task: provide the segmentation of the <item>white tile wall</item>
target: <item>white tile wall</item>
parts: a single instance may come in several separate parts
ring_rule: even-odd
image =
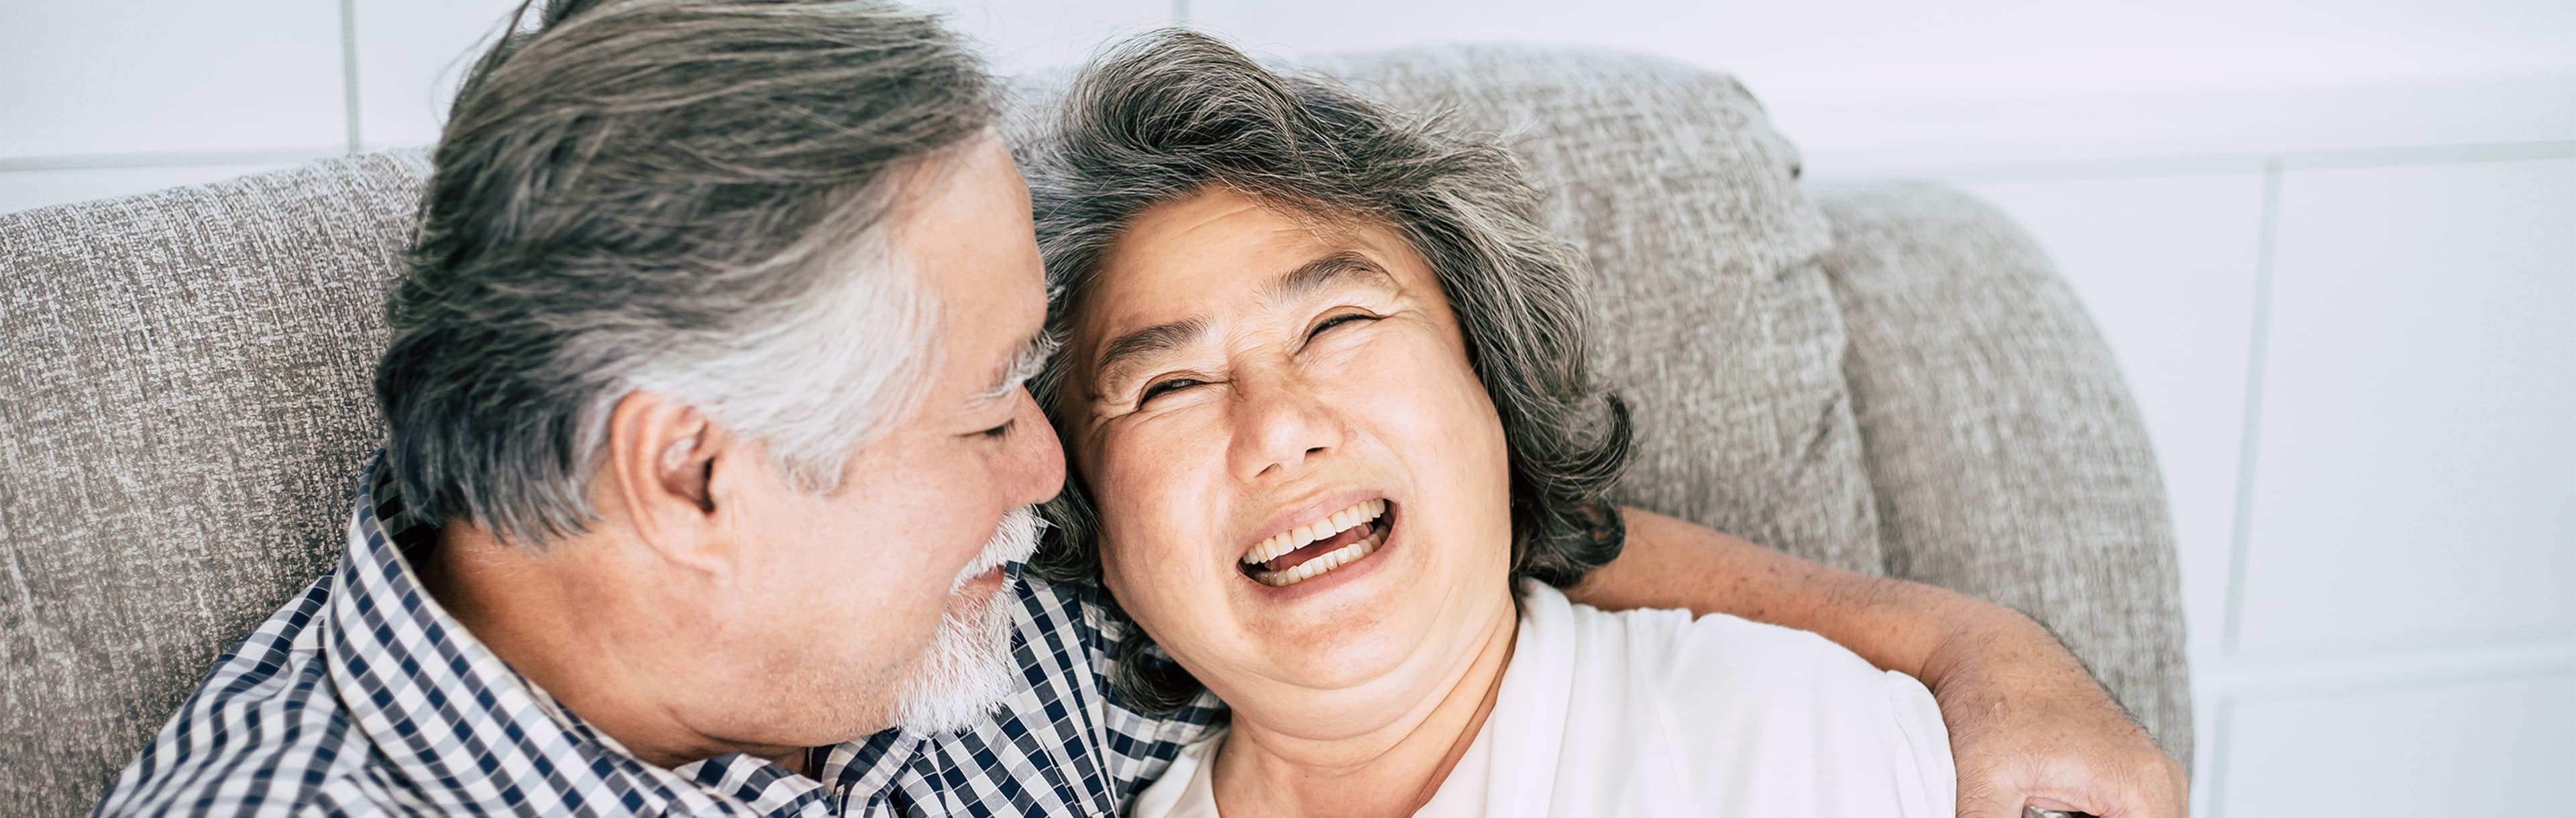
[[[361,133],[367,149],[433,143],[456,86],[474,58],[497,34],[518,0],[353,0]],[[1099,44],[1118,35],[1170,23],[1171,0],[1090,0],[1086,2],[1014,3],[989,0],[927,0],[916,5],[946,13],[953,25],[978,41],[999,69],[1014,73],[1079,62]]]
[[[2240,634],[2245,656],[2268,657],[2576,636],[2576,534],[2566,514],[2576,506],[2576,308],[2576,159],[2293,171],[2284,174]]]
[[[1579,4],[1544,0],[1303,0],[1188,0],[1189,17],[1252,43],[1307,50],[1466,40],[1595,43],[1654,52],[1742,73],[1761,87],[1852,98],[1966,97],[2271,86],[2321,87],[2358,81],[2561,74],[2576,63],[2564,44],[2576,27],[2576,9],[2509,0],[2356,4],[2335,0],[2273,0],[2259,4],[2212,0],[2175,0],[2153,4],[2076,4],[2010,0],[1956,0],[1935,4],[1859,0],[1664,2],[1657,0],[1596,0]]]
[[[218,4],[185,0],[133,0],[129,2],[44,2],[13,0],[0,4],[0,158],[176,151],[215,151],[346,146],[342,43],[337,3],[332,0],[243,0]]]
[[[2576,777],[2576,541],[2564,520],[2576,490],[2576,72],[2576,4],[2491,0],[2055,3],[2039,0],[1719,2],[1508,0],[926,0],[986,44],[1001,69],[1020,72],[1076,62],[1106,38],[1185,17],[1273,54],[1461,40],[1581,43],[1647,51],[1739,74],[1823,175],[1860,171],[1952,179],[2014,215],[2057,260],[2128,372],[2165,471],[2182,558],[2202,739],[2195,815],[2549,813]],[[471,47],[492,33],[515,0],[130,0],[116,4],[0,0],[0,211],[256,172],[314,154],[429,143]]]
[[[2444,684],[2299,696],[2250,698],[2227,705],[2226,770],[2214,779],[2216,808],[2200,813],[2253,818],[2276,816],[2335,816],[2339,818],[2416,818],[2420,816],[2567,815],[2569,787],[2576,786],[2576,673],[2517,676]]]
[[[998,70],[1016,74],[1075,65],[1087,59],[1098,46],[1119,36],[1173,23],[1174,0],[1078,0],[1074,2],[1038,2],[1003,0],[925,0],[917,5],[950,13],[953,24],[982,42]]]
[[[365,150],[434,143],[456,87],[481,51],[498,35],[520,0],[351,0],[351,30],[354,34],[359,131]]]
[[[2576,546],[2563,515],[2576,502],[2576,298],[2576,144],[2558,144],[2555,158],[2469,161],[2389,155],[2361,167],[2314,167],[2311,156],[2208,163],[2272,168],[2206,175],[2160,175],[2154,166],[1983,166],[1977,173],[2056,179],[1957,182],[2013,215],[2049,251],[2102,329],[2131,380],[2168,481],[2182,563],[2201,742],[2196,815],[2504,814],[2550,802],[2576,774],[2568,721],[2576,694]],[[2256,451],[2241,451],[2250,409]]]
[[[349,149],[376,150],[434,142],[457,83],[481,49],[496,35],[519,0],[346,0],[310,0],[246,0],[217,4],[159,0],[106,4],[0,0],[0,211],[123,194],[216,178],[190,168],[268,166],[280,156],[327,155]],[[1018,74],[1077,64],[1104,41],[1173,22],[1174,0],[921,0],[983,46],[998,69]]]
[[[1282,54],[1453,41],[1510,41],[1600,45],[1651,52],[1734,73],[1763,94],[1772,116],[1820,169],[1910,169],[1955,162],[2019,163],[2039,158],[2095,158],[2576,138],[2576,8],[2576,4],[2482,0],[2353,4],[2336,0],[2174,0],[2157,3],[2053,3],[2036,0],[1947,0],[1937,3],[1848,0],[1674,2],[1670,0],[1417,0],[1397,4],[1377,0],[1189,0],[1190,17],[1264,51]]]

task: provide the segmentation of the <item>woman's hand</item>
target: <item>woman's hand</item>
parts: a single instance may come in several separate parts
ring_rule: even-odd
[[[1628,542],[1621,556],[1566,593],[1571,599],[1605,609],[1686,608],[1700,614],[1721,613],[1820,633],[1880,667],[1913,675],[1932,690],[1950,732],[1962,818],[2022,818],[2024,806],[2081,812],[2108,818],[2179,818],[2187,814],[2187,779],[2179,764],[2161,750],[2045,628],[2018,612],[1935,586],[1858,574],[1799,559],[1692,523],[1636,509],[1623,509]]]
[[[1947,725],[1959,781],[1958,815],[1962,818],[2022,818],[2025,805],[2112,818],[2181,818],[2187,814],[2187,773],[2132,719],[2043,627],[2017,612],[1989,605],[1993,610],[1941,642],[1918,675],[1932,689]]]

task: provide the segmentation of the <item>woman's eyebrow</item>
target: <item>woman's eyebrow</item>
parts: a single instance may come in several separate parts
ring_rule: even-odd
[[[1206,318],[1195,316],[1148,327],[1120,335],[1105,345],[1095,369],[1098,374],[1095,383],[1104,387],[1115,382],[1124,375],[1123,368],[1135,366],[1147,355],[1180,348],[1205,333],[1207,326]]]
[[[1259,296],[1272,304],[1299,299],[1339,282],[1358,278],[1391,292],[1399,289],[1393,276],[1366,257],[1354,251],[1342,250],[1313,259],[1292,269],[1263,286]],[[1123,333],[1104,345],[1094,371],[1098,373],[1094,383],[1102,390],[1124,378],[1125,369],[1140,364],[1149,354],[1179,349],[1205,333],[1209,324],[1203,316],[1194,316]]]
[[[1262,292],[1263,298],[1275,304],[1302,298],[1335,283],[1350,279],[1367,279],[1370,284],[1392,292],[1400,289],[1393,276],[1365,256],[1355,251],[1342,250],[1309,261],[1283,274],[1268,284]]]

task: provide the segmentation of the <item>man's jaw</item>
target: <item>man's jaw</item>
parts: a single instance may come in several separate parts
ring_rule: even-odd
[[[951,596],[967,593],[969,585],[998,576],[1011,565],[1024,564],[1034,556],[1046,524],[1031,506],[1021,506],[1006,512],[986,546],[957,575],[952,583]]]
[[[1007,590],[1009,566],[1026,562],[1034,553],[1044,524],[1030,507],[1019,507],[1006,514],[985,548],[956,575],[939,630],[904,688],[895,713],[897,726],[913,733],[957,732],[973,726],[1022,685],[1011,650],[1011,620],[1002,593]]]
[[[1011,652],[1011,621],[997,592],[983,600],[948,611],[926,654],[905,687],[896,712],[896,726],[910,733],[922,734],[963,731],[983,721],[992,710],[1022,685]]]

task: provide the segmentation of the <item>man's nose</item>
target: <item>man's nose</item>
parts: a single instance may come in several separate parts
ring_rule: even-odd
[[[1343,428],[1330,404],[1307,385],[1293,378],[1237,377],[1237,389],[1229,397],[1237,427],[1231,458],[1236,476],[1247,482],[1297,474],[1313,459],[1342,444]]]
[[[1015,399],[1019,406],[1015,419],[1011,454],[1014,464],[1003,472],[1015,481],[1008,487],[1015,503],[1026,504],[1042,502],[1055,496],[1061,489],[1066,473],[1066,462],[1059,438],[1048,419],[1029,393],[1024,388]]]

